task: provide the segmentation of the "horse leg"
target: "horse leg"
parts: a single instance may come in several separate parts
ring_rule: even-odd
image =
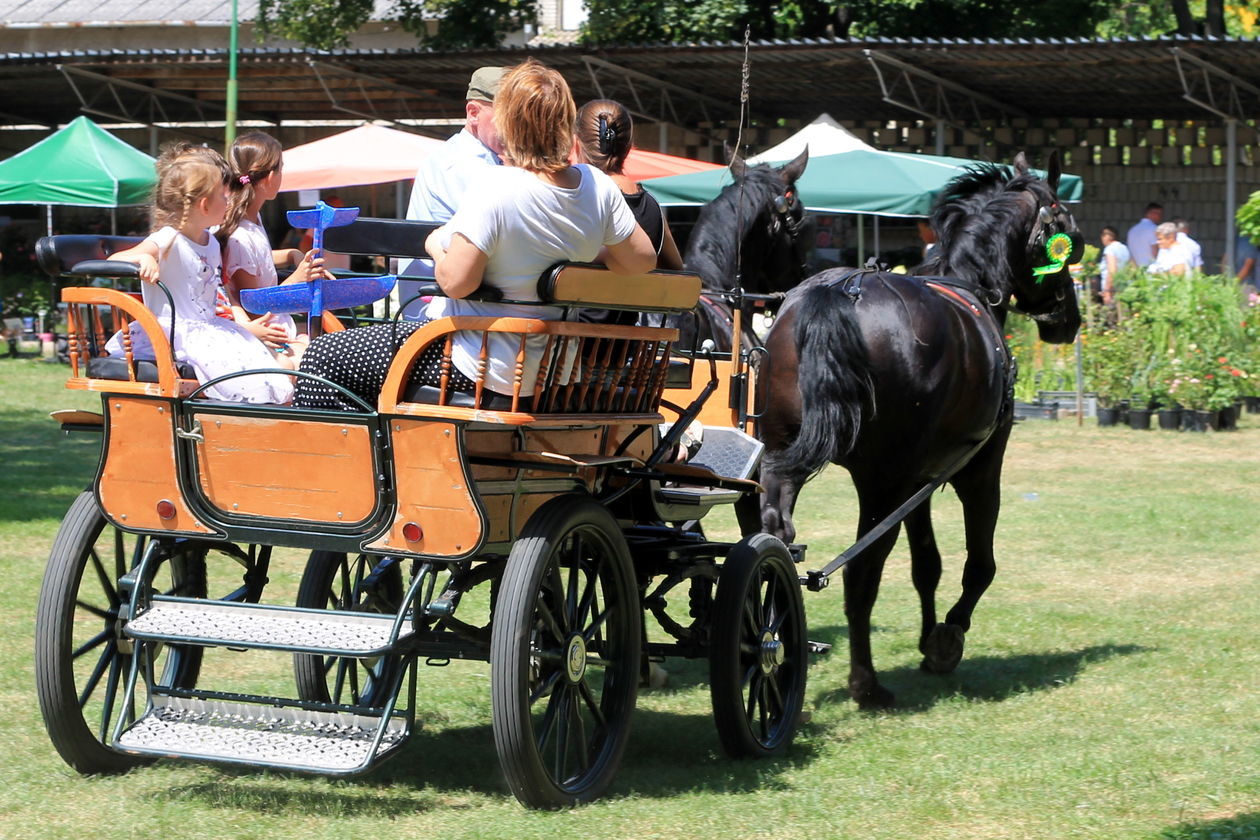
[[[792,544],[796,534],[792,516],[797,498],[803,483],[782,475],[774,469],[769,459],[762,462],[759,482],[765,490],[761,503],[760,523],[762,531],[777,537],[786,544]]]
[[[951,481],[963,506],[967,554],[963,572],[961,597],[946,614],[945,622],[932,629],[926,645],[924,667],[937,673],[951,673],[962,658],[966,634],[970,629],[972,615],[980,599],[993,580],[996,570],[993,548],[994,535],[1000,507],[1000,474],[1009,427],[995,432],[995,439]]]
[[[919,649],[925,656],[921,666],[924,670],[937,671],[933,666],[935,659],[934,646],[938,637],[936,617],[935,595],[941,576],[942,564],[931,521],[931,498],[907,515],[905,522],[908,543],[910,548],[912,581],[920,599],[921,611],[921,628]]]
[[[898,524],[880,537],[859,555],[843,567],[845,610],[849,630],[850,670],[848,684],[851,697],[864,709],[888,708],[894,704],[894,695],[879,683],[873,664],[870,645],[871,617],[886,559],[895,544],[900,528]],[[880,522],[895,508],[896,504],[871,504],[860,490],[860,521],[858,538]]]

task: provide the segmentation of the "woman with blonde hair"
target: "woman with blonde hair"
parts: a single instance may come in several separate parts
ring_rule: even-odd
[[[552,320],[564,317],[560,307],[466,300],[467,295],[483,285],[500,290],[507,301],[538,301],[536,283],[544,270],[559,261],[591,262],[604,250],[606,265],[616,274],[635,274],[650,270],[657,264],[655,251],[610,178],[590,165],[569,165],[577,112],[569,87],[560,74],[531,59],[506,71],[495,99],[494,122],[503,144],[506,166],[490,170],[470,190],[453,218],[430,236],[425,245],[435,263],[435,278],[447,297],[436,298],[425,308],[425,321],[397,325],[398,343],[427,320],[449,316],[518,317]],[[311,343],[301,368],[343,385],[370,402],[376,401],[387,371],[387,362],[397,350],[391,324],[325,335]],[[512,394],[517,341],[506,334],[491,336],[485,382],[489,391]],[[453,343],[451,381],[456,390],[473,391],[481,342],[480,334],[456,333]],[[351,407],[333,388],[305,378],[298,383],[295,405],[316,408]],[[439,385],[441,348],[433,345],[420,357],[411,381]],[[527,348],[522,396],[530,396],[546,338],[532,337]]]

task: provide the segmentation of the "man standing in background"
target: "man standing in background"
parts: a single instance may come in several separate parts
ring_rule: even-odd
[[[1147,205],[1142,218],[1130,228],[1126,236],[1126,243],[1133,261],[1140,267],[1145,267],[1154,260],[1159,247],[1154,230],[1163,221],[1163,206],[1157,203],[1152,202]]]

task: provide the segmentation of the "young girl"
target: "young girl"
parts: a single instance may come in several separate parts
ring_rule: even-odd
[[[240,290],[273,286],[278,284],[277,265],[296,265],[295,270],[285,282],[305,282],[321,269],[322,259],[314,259],[314,251],[304,255],[297,249],[273,250],[260,218],[261,207],[277,195],[281,187],[282,146],[275,138],[261,132],[247,132],[235,140],[228,154],[233,190],[225,220],[215,234],[224,245],[225,282],[232,305],[233,318],[278,354],[291,356],[296,366],[308,338],[299,332],[292,315],[266,313],[254,318],[239,305]]]
[[[222,283],[221,249],[209,228],[222,222],[226,213],[230,171],[222,156],[209,148],[180,144],[165,150],[156,164],[158,183],[154,191],[153,226],[158,229],[135,247],[113,254],[112,259],[137,263],[142,281],[145,306],[155,313],[164,330],[171,329],[172,311],[166,295],[152,285],[160,279],[174,300],[173,350],[176,360],[192,366],[200,382],[238,371],[282,367],[295,368],[292,360],[275,359],[263,343],[242,326],[216,315],[216,299]],[[293,392],[292,377],[279,373],[232,378],[206,391],[209,398],[254,403],[289,403]],[[131,332],[135,358],[153,358],[151,346],[142,330],[135,329]],[[112,355],[122,355],[121,338],[115,335],[107,346]]]

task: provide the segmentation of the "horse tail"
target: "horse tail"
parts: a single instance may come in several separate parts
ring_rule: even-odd
[[[853,449],[860,431],[862,408],[871,400],[872,382],[867,349],[857,322],[854,299],[835,283],[822,283],[804,290],[796,304],[795,340],[798,356],[798,387],[801,399],[801,420],[799,432],[787,449],[775,459],[777,466],[786,474],[801,480],[811,478],[831,462],[838,461]]]

